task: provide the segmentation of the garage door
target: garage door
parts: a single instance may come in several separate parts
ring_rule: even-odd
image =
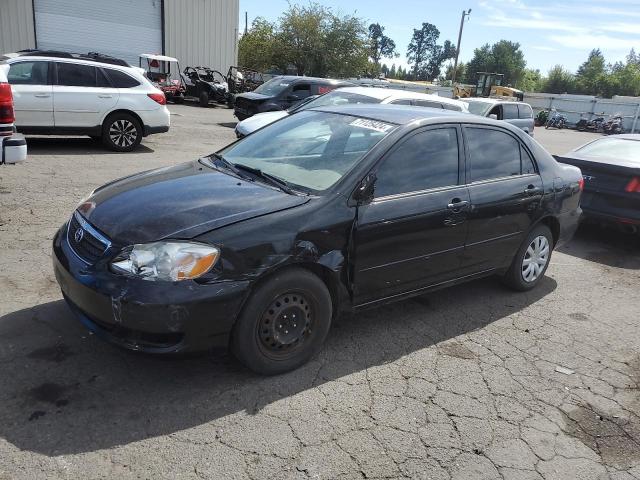
[[[162,53],[162,0],[110,0],[106,1],[86,0],[34,0],[34,5],[37,48],[57,50],[81,53],[98,52],[122,58],[137,67],[139,53]]]

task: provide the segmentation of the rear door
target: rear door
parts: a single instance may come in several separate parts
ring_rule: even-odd
[[[117,88],[113,88],[102,70],[96,66],[66,62],[54,62],[56,69],[56,81],[53,87],[54,101],[54,116],[56,128],[76,128],[81,129],[86,128],[99,127],[105,114],[117,104],[119,93]]]
[[[466,176],[470,196],[471,206],[468,218],[469,230],[464,260],[466,273],[474,273],[508,265],[539,213],[539,208],[543,193],[543,183],[530,153],[511,132],[495,127],[471,125],[464,127],[464,135],[467,155]]]
[[[517,105],[518,109],[518,116],[521,123],[520,127],[528,133],[533,135],[534,125],[533,112],[531,106],[525,103],[521,103]]]
[[[359,206],[354,245],[354,279],[356,303],[364,304],[441,282],[456,277],[460,268],[467,228],[466,220],[469,203],[469,195],[466,187],[460,183],[460,175],[462,171],[461,132],[459,126],[429,128],[414,132],[400,142],[384,157],[375,170],[376,176],[374,199],[368,204]]]
[[[52,84],[50,80],[50,63],[46,61],[30,61],[18,61],[11,63],[8,75],[8,81],[12,87],[17,128],[30,127],[54,127]]]

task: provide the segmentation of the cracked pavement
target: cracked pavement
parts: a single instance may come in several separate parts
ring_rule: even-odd
[[[319,356],[298,371],[276,377],[257,377],[226,355],[167,359],[131,353],[101,342],[80,326],[62,300],[50,267],[50,239],[84,194],[111,179],[145,169],[178,163],[209,152],[233,140],[233,118],[229,109],[171,105],[173,127],[168,134],[149,137],[137,154],[113,155],[86,139],[29,139],[29,159],[25,165],[0,169],[0,479],[145,478],[199,479],[378,479],[640,480],[640,241],[633,237],[591,226],[582,226],[573,242],[554,253],[547,277],[536,290],[523,294],[507,290],[493,279],[477,281],[338,320]],[[591,138],[590,134],[536,130],[537,138],[558,154]]]

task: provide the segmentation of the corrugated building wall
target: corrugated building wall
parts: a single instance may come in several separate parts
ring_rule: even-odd
[[[13,52],[24,49],[35,48],[35,31],[34,24],[33,5],[31,0],[0,0],[0,54],[5,53]]]
[[[218,70],[226,75],[229,66],[237,65],[237,53],[239,6],[239,0],[164,0],[164,22],[165,54],[180,59],[181,67],[192,66],[207,66]]]

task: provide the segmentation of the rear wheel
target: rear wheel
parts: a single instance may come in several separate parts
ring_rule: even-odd
[[[305,363],[319,351],[329,331],[333,310],[331,297],[323,281],[312,273],[302,269],[292,269],[275,274],[255,290],[247,302],[234,327],[232,335],[231,348],[236,357],[252,371],[262,374],[271,375],[283,373],[297,368]]]
[[[199,96],[199,105],[202,107],[208,107],[209,103],[209,96],[208,92],[204,91],[202,91]]]
[[[551,258],[553,241],[553,236],[549,228],[545,225],[541,225],[536,226],[529,234],[518,250],[509,269],[503,278],[504,283],[515,290],[524,291],[530,290],[536,286],[544,276],[549,264]]]
[[[138,120],[133,116],[123,112],[110,115],[105,121],[103,125],[103,129],[102,140],[105,145],[112,150],[120,152],[126,152],[134,150],[141,142],[143,135],[143,131],[142,126]]]

